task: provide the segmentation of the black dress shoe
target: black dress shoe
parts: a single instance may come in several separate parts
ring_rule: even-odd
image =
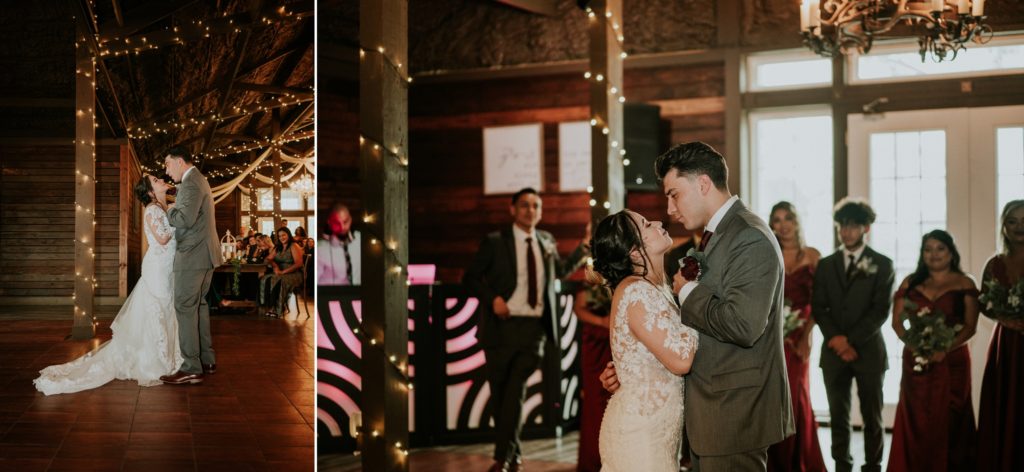
[[[196,374],[185,372],[179,370],[176,374],[161,376],[160,379],[165,384],[179,385],[188,384],[198,384],[203,382],[204,378],[203,373]]]
[[[215,363],[213,364],[202,364],[203,373],[208,375],[216,373],[216,365]]]

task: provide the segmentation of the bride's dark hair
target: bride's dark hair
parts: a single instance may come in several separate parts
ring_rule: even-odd
[[[143,174],[139,180],[138,180],[133,189],[135,196],[142,202],[143,206],[147,206],[154,201],[152,196],[153,188],[148,174]]]
[[[594,270],[603,277],[607,286],[613,291],[625,277],[635,275],[646,276],[648,272],[647,262],[649,258],[644,247],[639,226],[625,209],[604,218],[598,225],[591,243]],[[637,264],[629,255],[634,249],[638,249],[643,256],[641,261]],[[641,269],[638,274],[637,268]]]

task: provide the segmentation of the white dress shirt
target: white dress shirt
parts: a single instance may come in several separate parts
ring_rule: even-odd
[[[738,196],[733,195],[718,209],[709,221],[705,228],[706,232],[715,233],[719,224],[729,210],[738,200]],[[698,286],[698,281],[687,281],[680,290],[678,296],[678,301],[681,306],[690,293]],[[712,238],[716,236],[712,235]]]
[[[859,260],[865,249],[866,245],[862,243],[855,251],[850,251],[844,246],[842,247],[844,266],[844,270],[849,270],[850,261],[850,257],[852,254],[854,263],[855,263]]]
[[[513,225],[513,233],[516,256],[517,272],[516,288],[507,302],[507,306],[512,316],[533,317],[542,317],[544,307],[544,268],[542,252],[535,230],[528,233],[517,226]],[[536,307],[531,307],[528,301],[528,281],[527,250],[526,238],[531,238],[531,243],[536,266],[537,302]]]
[[[361,285],[361,240],[359,231],[351,231],[351,238],[343,240],[333,236],[329,239],[320,239],[317,243],[316,257],[318,274],[317,279],[319,285]],[[348,271],[345,256],[346,246],[352,266],[352,280],[348,280]]]

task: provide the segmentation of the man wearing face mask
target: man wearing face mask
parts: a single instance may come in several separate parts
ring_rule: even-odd
[[[338,203],[334,205],[327,218],[326,224],[319,225],[323,230],[323,234],[317,244],[317,259],[319,274],[318,285],[360,285],[361,280],[360,273],[361,268],[360,237],[359,232],[352,229],[352,219],[350,211],[346,205]]]

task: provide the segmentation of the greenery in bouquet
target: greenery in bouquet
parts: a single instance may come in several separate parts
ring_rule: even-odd
[[[984,292],[978,297],[982,312],[993,319],[1014,320],[1024,319],[1024,277],[1014,286],[1007,288],[994,279],[989,280],[984,283]]]
[[[930,364],[933,354],[949,351],[957,334],[963,327],[960,323],[950,327],[946,322],[945,315],[940,311],[925,307],[920,307],[905,297],[903,304],[903,310],[900,314],[900,318],[905,330],[903,340],[913,353],[915,364],[913,368],[914,372],[921,372]]]
[[[234,269],[233,272],[233,276],[232,291],[234,295],[240,295],[240,279],[242,260],[238,257],[228,260],[232,265]]]
[[[788,336],[792,333],[804,326],[806,320],[801,317],[801,311],[793,308],[791,302],[787,299],[785,302],[783,309],[784,319],[784,336]]]

